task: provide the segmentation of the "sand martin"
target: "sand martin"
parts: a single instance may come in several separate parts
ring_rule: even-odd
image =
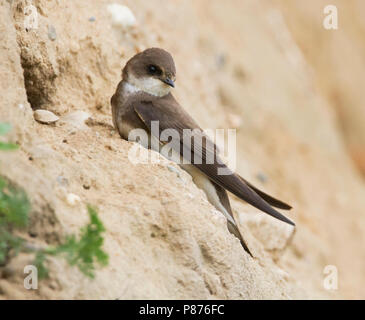
[[[173,159],[178,160],[179,165],[191,175],[195,184],[204,191],[210,203],[227,218],[227,224],[229,231],[237,237],[246,251],[250,253],[237,226],[233,216],[227,192],[228,191],[262,211],[284,222],[294,225],[295,224],[272,207],[289,210],[291,206],[266,194],[232,171],[223,163],[218,154],[216,145],[204,133],[199,126],[180,105],[171,93],[171,89],[175,87],[176,73],[175,65],[172,56],[165,50],[158,48],[150,48],[133,56],[126,64],[122,73],[122,80],[118,85],[115,93],[111,99],[113,122],[121,137],[127,140],[131,140],[130,132],[134,129],[143,129],[147,131],[151,144],[145,147],[152,148],[171,159],[171,154],[164,154],[160,148],[167,143],[160,138],[160,134],[166,129],[172,129],[179,134],[177,138],[172,136],[169,141],[175,139],[171,150],[175,152]],[[198,139],[196,133],[189,144],[183,138],[185,133],[185,129],[198,129]],[[159,125],[157,135],[152,128],[152,124],[157,120]],[[228,174],[218,174],[218,168],[228,170]],[[190,155],[188,164],[182,162],[186,155]],[[213,155],[214,160],[209,162],[207,158]]]

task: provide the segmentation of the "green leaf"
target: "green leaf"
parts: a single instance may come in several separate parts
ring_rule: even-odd
[[[90,221],[86,226],[82,228],[79,240],[75,235],[68,236],[64,243],[55,247],[47,247],[44,249],[31,248],[22,237],[17,236],[13,234],[14,230],[26,227],[28,223],[28,217],[30,210],[30,203],[26,194],[24,191],[14,186],[5,179],[0,176],[0,264],[4,263],[11,256],[16,255],[19,251],[35,253],[35,257],[34,264],[37,268],[39,277],[43,278],[48,276],[48,270],[46,265],[48,256],[64,256],[70,265],[77,266],[82,273],[89,277],[94,278],[94,273],[96,268],[95,264],[97,263],[103,266],[108,265],[108,256],[102,249],[104,239],[102,235],[105,229],[101,221],[95,208],[88,206],[88,210]]]
[[[4,150],[6,151],[10,150],[14,150],[18,149],[18,145],[15,144],[2,142],[0,140],[0,150]]]
[[[7,258],[10,251],[15,255],[21,250],[24,242],[23,239],[12,234],[12,230],[15,228],[21,228],[26,226],[28,221],[28,213],[30,205],[25,193],[21,190],[9,184],[8,181],[0,177],[0,263],[4,263]]]
[[[81,229],[81,236],[79,241],[73,236],[68,237],[65,243],[58,247],[57,251],[66,254],[66,258],[70,265],[77,265],[81,272],[82,272],[89,277],[94,278],[95,265],[94,263],[96,262],[103,266],[108,265],[108,256],[102,249],[104,240],[101,234],[105,231],[105,229],[102,223],[99,219],[96,209],[89,205],[88,207],[88,211],[90,219],[90,223],[85,227]]]
[[[80,240],[77,240],[76,236],[74,235],[67,237],[64,243],[56,247],[45,249],[45,254],[57,256],[58,255],[64,255],[68,263],[72,266],[77,266],[82,273],[91,278],[94,278],[95,263],[104,266],[108,264],[108,255],[104,252],[102,248],[104,240],[101,234],[106,230],[98,217],[97,210],[89,205],[88,210],[90,220],[89,224],[82,228],[81,231]]]
[[[28,222],[28,214],[30,210],[30,203],[26,194],[24,191],[11,185],[4,179],[0,178],[0,224],[6,223],[7,225],[14,226],[20,228],[26,227]]]
[[[22,248],[24,241],[24,240],[19,237],[13,235],[4,228],[4,226],[0,226],[0,264],[5,262],[6,259],[10,250],[12,250],[14,255],[17,255]]]
[[[46,262],[46,254],[42,251],[38,252],[37,251],[35,259],[33,263],[34,265],[37,269],[38,273],[38,277],[41,279],[47,278],[49,277],[49,273],[48,269],[45,264]]]
[[[0,123],[0,135],[4,135],[10,131],[12,127],[11,124],[7,123]]]
[[[14,150],[18,148],[19,147],[15,144],[3,142],[0,141],[0,150]],[[0,121],[0,136],[3,135],[4,135],[10,131],[12,127],[11,126],[9,123],[1,123]]]

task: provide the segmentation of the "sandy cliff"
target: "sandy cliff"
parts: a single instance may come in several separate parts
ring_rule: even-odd
[[[137,25],[126,29],[113,25],[107,7],[110,1],[81,1],[67,2],[33,1],[39,16],[38,29],[24,29],[24,8],[32,1],[0,1],[0,75],[0,120],[11,122],[14,128],[9,138],[20,145],[20,151],[0,154],[1,174],[27,190],[32,202],[31,223],[25,237],[37,244],[55,244],[66,234],[77,231],[87,220],[85,203],[95,204],[107,229],[105,247],[110,256],[109,266],[98,271],[95,280],[89,280],[57,258],[50,261],[51,278],[42,281],[35,292],[23,288],[23,266],[31,261],[29,256],[22,254],[0,269],[0,298],[89,298],[106,299],[160,298],[283,299],[310,298],[359,298],[365,296],[364,206],[365,192],[364,185],[347,153],[336,112],[327,96],[319,89],[310,63],[287,26],[282,4],[254,1],[229,1],[223,8],[220,1],[116,1],[128,6],[136,16]],[[121,77],[121,69],[130,56],[150,46],[163,47],[173,54],[177,68],[177,87],[174,95],[203,128],[237,128],[237,171],[267,191],[292,204],[294,209],[287,215],[297,223],[296,230],[263,214],[232,196],[232,207],[255,258],[250,258],[242,249],[238,240],[229,233],[221,217],[207,201],[205,195],[192,182],[190,176],[171,163],[132,165],[128,158],[131,143],[121,140],[112,127],[109,99]],[[328,265],[336,266],[339,273],[339,288],[333,292],[323,289],[324,269]],[[33,119],[35,109],[47,109],[61,118],[55,125],[43,125]],[[82,201],[72,206],[65,200],[69,192],[78,195]],[[92,118],[85,122],[85,112]]]

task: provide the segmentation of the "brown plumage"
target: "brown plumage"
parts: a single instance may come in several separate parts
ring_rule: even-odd
[[[163,81],[164,77],[174,80],[176,71],[174,62],[172,56],[166,51],[162,49],[151,48],[137,54],[129,60],[123,70],[122,75],[124,80],[128,81],[132,73],[137,78],[153,76],[154,77]],[[152,65],[160,69],[161,73],[157,72],[156,74],[152,75],[149,72],[148,67]]]
[[[161,132],[166,129],[175,129],[179,134],[179,138],[170,140],[169,144],[172,148],[181,158],[190,155],[193,164],[181,165],[182,168],[191,174],[195,183],[204,190],[210,202],[227,217],[227,225],[230,232],[238,237],[245,250],[250,252],[244,241],[234,220],[226,190],[231,192],[255,207],[280,220],[293,225],[295,224],[271,206],[287,210],[292,208],[285,203],[268,195],[254,186],[232,171],[227,175],[218,175],[218,168],[229,170],[219,157],[217,153],[217,146],[203,133],[198,125],[177,102],[169,90],[174,86],[175,74],[175,66],[171,55],[163,49],[152,48],[138,54],[128,61],[123,71],[123,79],[119,84],[116,91],[111,100],[114,125],[124,139],[128,139],[128,135],[132,129],[139,128],[146,129],[151,137],[151,121],[159,121],[159,132],[152,134],[159,140]],[[183,129],[199,129],[190,146],[183,138]],[[213,162],[207,163],[207,159],[213,159]],[[160,141],[162,145],[168,141]]]

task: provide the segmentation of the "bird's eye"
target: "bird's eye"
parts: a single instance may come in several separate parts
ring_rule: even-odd
[[[157,66],[153,65],[149,65],[148,68],[148,72],[151,74],[157,74],[161,71],[160,70]]]

